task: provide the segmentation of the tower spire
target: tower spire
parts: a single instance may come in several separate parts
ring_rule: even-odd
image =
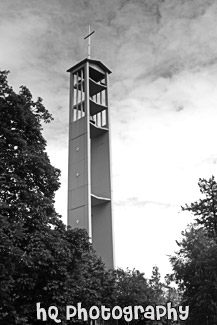
[[[95,31],[90,32],[90,24],[89,27],[89,31],[88,35],[83,39],[87,39],[88,37],[88,59],[90,59],[91,53],[91,36]]]

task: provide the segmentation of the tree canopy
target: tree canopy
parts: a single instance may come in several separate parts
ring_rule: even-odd
[[[175,277],[183,293],[183,303],[190,305],[191,317],[190,324],[202,324],[214,324],[217,320],[217,237],[216,233],[217,213],[217,186],[214,176],[209,179],[200,179],[198,184],[203,197],[198,201],[184,207],[183,208],[184,211],[190,211],[196,217],[196,221],[192,224],[182,233],[183,237],[181,241],[177,242],[179,249],[175,256],[170,258],[172,263]]]
[[[46,146],[46,142],[41,133],[42,128],[41,122],[49,123],[52,117],[44,107],[40,97],[34,103],[30,91],[24,86],[20,87],[20,91],[17,95],[7,83],[7,72],[0,73],[0,118],[1,122],[0,129],[0,174],[1,186],[0,190],[1,210],[1,214],[12,220],[17,221],[25,220],[25,223],[29,222],[33,226],[40,221],[55,223],[55,213],[53,203],[55,192],[60,186],[59,179],[60,171],[51,165],[47,154],[45,150]]]
[[[46,149],[46,142],[42,135],[42,122],[48,123],[53,119],[44,107],[40,97],[34,102],[28,88],[22,86],[17,95],[8,84],[7,77],[8,71],[1,71],[0,76],[0,210],[0,279],[1,283],[0,296],[1,303],[0,310],[0,318],[1,324],[36,324],[36,303],[40,302],[46,307],[55,304],[62,310],[66,305],[80,301],[86,306],[106,300],[108,296],[105,292],[107,288],[112,288],[113,279],[106,270],[103,263],[93,250],[86,232],[82,230],[66,229],[54,207],[54,195],[60,185],[59,181],[60,171],[51,165]]]

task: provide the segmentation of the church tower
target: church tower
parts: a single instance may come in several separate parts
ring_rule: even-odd
[[[112,212],[112,194],[111,181],[110,158],[110,134],[109,113],[108,90],[108,76],[111,72],[101,61],[86,58],[69,69],[70,77],[70,96],[69,119],[69,157],[68,180],[68,224],[73,228],[82,228],[86,229],[92,241],[94,248],[108,268],[114,268],[113,253],[113,235]]]

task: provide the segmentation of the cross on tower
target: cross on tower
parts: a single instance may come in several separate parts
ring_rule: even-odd
[[[91,35],[96,31],[90,32],[90,24],[89,26],[89,34],[83,39],[87,39],[88,37],[88,59],[90,59],[91,51]]]

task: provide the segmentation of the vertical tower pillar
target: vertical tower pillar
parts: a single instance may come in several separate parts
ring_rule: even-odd
[[[68,180],[68,224],[73,228],[82,228],[86,229],[92,241],[94,249],[102,258],[108,268],[114,268],[113,247],[112,199],[111,176],[110,151],[109,105],[108,100],[108,76],[111,72],[102,62],[91,59],[85,59],[68,70],[70,74],[70,96],[69,119],[69,157]]]

